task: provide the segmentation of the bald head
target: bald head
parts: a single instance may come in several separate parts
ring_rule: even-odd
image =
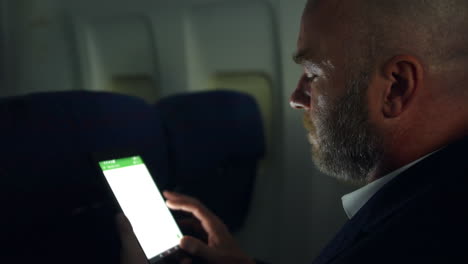
[[[466,31],[468,27],[468,1],[464,0],[355,0],[348,1],[335,0],[309,0],[306,9],[307,13],[315,11],[320,5],[331,4],[335,6],[347,5],[346,9],[348,13],[342,16],[348,16],[348,22],[355,28],[349,32],[356,41],[363,52],[358,55],[369,57],[375,60],[380,61],[397,54],[411,54],[423,60],[427,67],[432,70],[441,70],[441,63],[468,63],[468,35]]]
[[[307,117],[314,126],[309,134],[315,155],[323,161],[331,160],[329,168],[337,168],[342,171],[336,174],[352,174],[352,170],[342,165],[363,164],[355,175],[367,173],[373,179],[411,162],[460,138],[468,135],[468,88],[466,84],[468,80],[468,35],[465,31],[468,27],[468,1],[464,0],[309,0],[303,16],[295,60],[303,65],[304,73],[291,97],[292,106],[307,110]],[[359,130],[351,128],[355,123],[366,130],[354,136],[367,142],[357,144],[348,140],[349,136],[335,136],[335,131],[341,131],[345,134]],[[346,115],[353,107],[359,110],[352,115]],[[351,106],[349,99],[353,94],[356,99]],[[366,146],[368,150],[358,149],[358,145]],[[341,126],[330,127],[325,125],[334,123]],[[366,159],[362,157],[379,157],[376,159]]]
[[[362,7],[359,11],[364,23],[362,26],[368,27],[368,36],[374,42],[369,44],[374,57],[385,56],[409,53],[423,59],[427,67],[437,67],[438,64],[460,59],[467,60],[468,48],[468,35],[465,31],[468,27],[468,1],[460,0],[357,0]]]

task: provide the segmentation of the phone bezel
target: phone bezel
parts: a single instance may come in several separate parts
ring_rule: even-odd
[[[97,152],[91,153],[91,158],[95,168],[96,168],[100,175],[100,182],[104,185],[106,189],[106,193],[112,202],[113,209],[120,213],[124,213],[112,189],[106,179],[104,173],[99,164],[99,162],[109,160],[125,158],[136,156],[140,157],[148,170],[159,192],[162,194],[156,181],[153,176],[153,174],[145,161],[145,157],[142,153],[132,150],[116,150],[112,151],[102,152]],[[183,253],[179,246],[177,245],[168,250],[150,259],[145,255],[148,264],[155,264],[164,263],[164,259],[169,256],[179,253]],[[138,245],[144,254],[143,249],[140,243],[137,238]],[[172,216],[174,221],[181,231],[181,229],[174,217]]]

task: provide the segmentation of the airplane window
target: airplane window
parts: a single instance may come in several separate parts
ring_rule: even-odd
[[[76,19],[76,28],[80,65],[83,72],[83,86],[90,90],[114,92],[141,97],[150,103],[158,100],[157,72],[154,35],[151,24],[144,16],[125,16],[95,19]]]

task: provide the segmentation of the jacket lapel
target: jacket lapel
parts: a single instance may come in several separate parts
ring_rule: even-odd
[[[323,264],[328,263],[334,259],[339,253],[346,249],[348,245],[358,237],[361,232],[360,228],[361,226],[356,216],[350,220],[348,220],[338,233],[326,247],[322,251],[318,258],[316,258],[313,264]]]
[[[442,170],[446,168],[448,164],[456,164],[457,157],[459,157],[459,147],[467,144],[454,144],[428,157],[407,170],[382,187],[359,211],[352,219],[348,220],[338,233],[315,260],[312,264],[323,264],[330,263],[346,250],[350,248],[362,238],[373,232],[382,222],[416,197],[420,196],[432,189],[437,184],[438,180],[436,176],[440,174]]]

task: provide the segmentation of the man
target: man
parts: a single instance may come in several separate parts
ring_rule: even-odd
[[[468,219],[465,193],[468,189],[468,166],[464,160],[464,150],[468,149],[468,88],[466,87],[468,63],[468,1],[462,0],[312,0],[307,3],[303,14],[295,61],[303,66],[304,72],[291,98],[292,107],[305,110],[304,120],[312,150],[313,160],[319,169],[341,180],[367,184],[363,188],[344,197],[343,202],[349,220],[313,263],[465,263],[468,259]],[[179,194],[165,193],[170,208],[190,212],[199,219],[209,238],[208,244],[187,236],[180,242],[183,249],[212,263],[255,263],[251,258],[242,253],[220,220],[194,199]]]

